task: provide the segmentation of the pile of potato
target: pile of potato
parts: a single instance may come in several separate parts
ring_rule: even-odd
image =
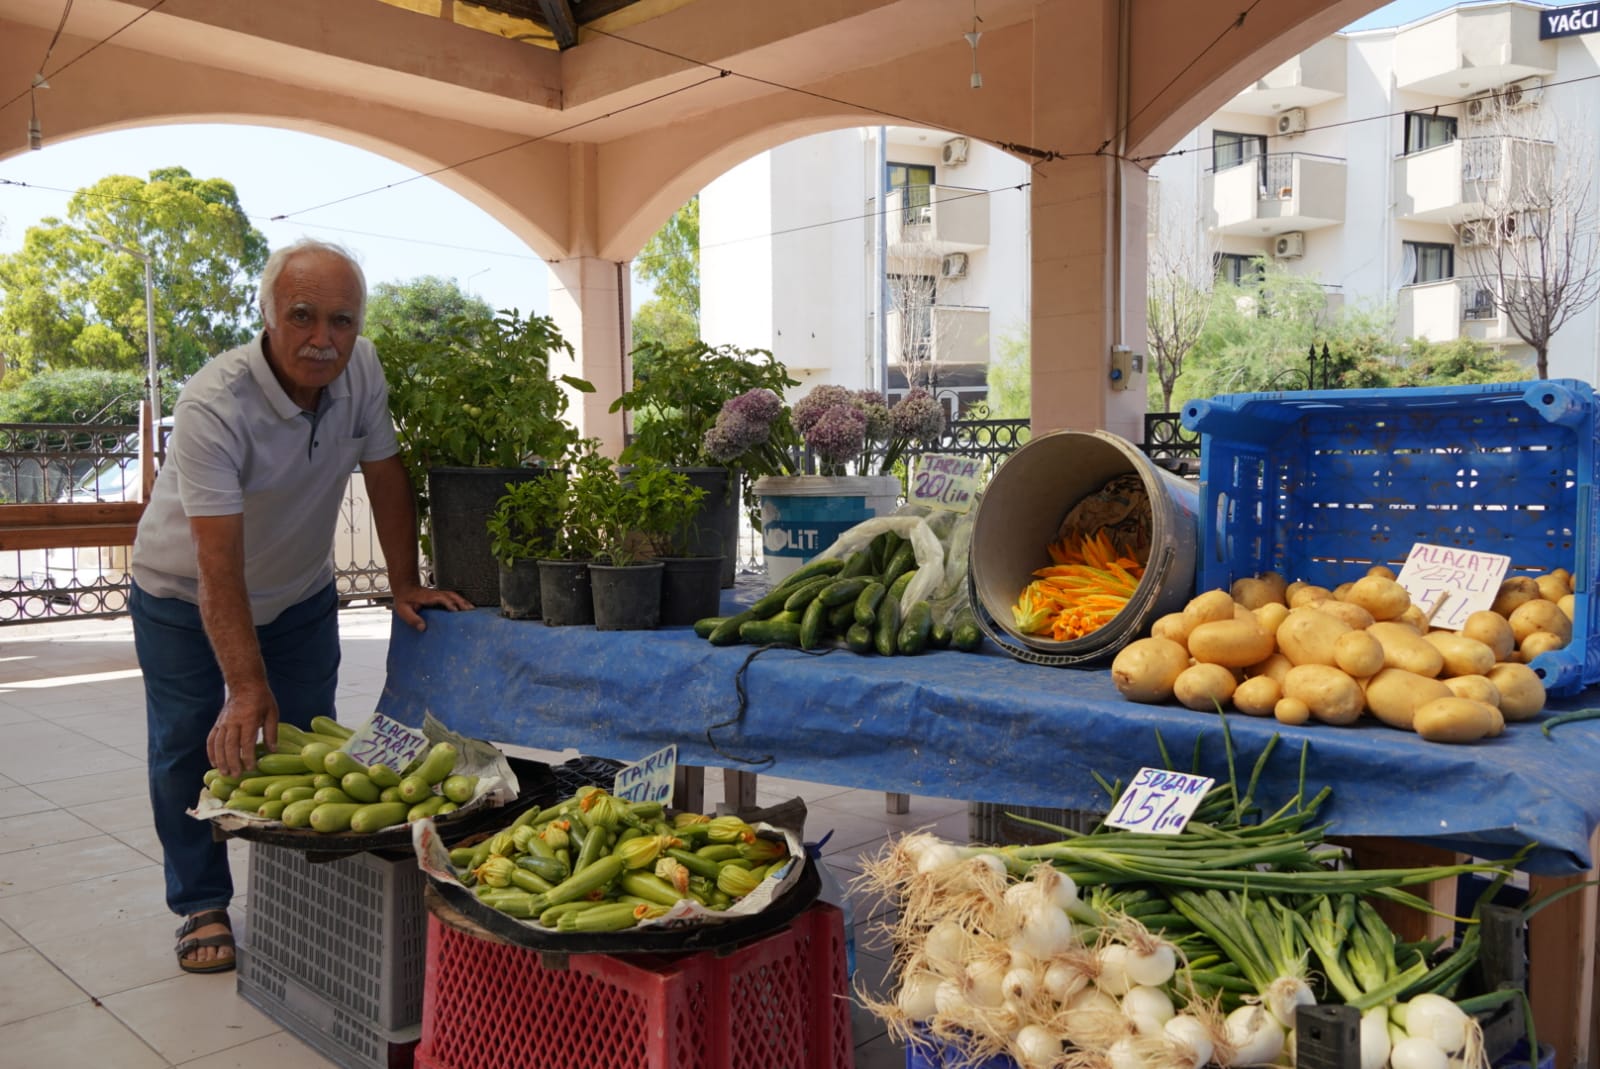
[[[1538,577],[1511,577],[1502,584],[1491,610],[1470,613],[1460,632],[1431,629],[1424,613],[1386,567],[1376,565],[1364,577],[1333,590],[1302,582],[1289,583],[1271,573],[1197,596],[1183,610],[1157,619],[1149,637],[1135,641],[1118,653],[1111,668],[1114,681],[1121,695],[1136,702],[1161,703],[1174,699],[1195,711],[1235,710],[1253,716],[1273,716],[1285,724],[1324,723],[1347,726],[1367,714],[1392,727],[1413,730],[1430,741],[1462,743],[1500,734],[1506,722],[1531,719],[1543,709],[1546,697],[1542,681],[1526,664],[1539,654],[1564,647],[1572,638],[1573,591],[1571,575],[1562,568]]]

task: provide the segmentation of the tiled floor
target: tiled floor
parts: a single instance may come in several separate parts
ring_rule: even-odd
[[[0,902],[0,1066],[34,1066],[68,1061],[138,1069],[184,1066],[188,1069],[308,1069],[332,1064],[236,995],[234,975],[182,975],[171,951],[176,920],[165,908],[160,857],[146,796],[142,685],[127,621],[78,621],[0,628]],[[817,840],[832,829],[824,860],[846,885],[892,832],[928,827],[947,838],[966,841],[968,813],[964,802],[913,796],[909,815],[887,816],[882,793],[764,777],[758,783],[758,803],[771,804],[799,795],[808,803],[807,839]],[[367,607],[341,613],[343,664],[338,697],[340,720],[353,723],[370,715],[382,686],[389,622],[387,610]],[[905,1065],[905,1057],[874,1018],[857,1008],[853,1015],[857,1069],[886,1069]],[[248,844],[230,843],[237,893],[232,911],[236,929],[243,930]],[[859,976],[874,990],[880,988],[885,961],[858,938]],[[718,774],[707,771],[707,802],[722,797]],[[558,760],[568,756],[526,751],[527,755]],[[872,918],[856,916],[859,932]]]

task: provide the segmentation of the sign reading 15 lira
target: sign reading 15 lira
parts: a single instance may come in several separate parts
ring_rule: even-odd
[[[908,503],[965,513],[970,510],[980,489],[983,464],[982,459],[961,456],[925,453],[915,459],[908,489]]]
[[[1115,808],[1105,821],[1107,825],[1129,831],[1174,835],[1181,833],[1201,801],[1214,783],[1213,779],[1196,775],[1143,767],[1119,798]]]

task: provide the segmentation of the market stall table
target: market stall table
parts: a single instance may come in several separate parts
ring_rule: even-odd
[[[1226,776],[1218,717],[1121,700],[1106,671],[1061,669],[1021,663],[998,653],[937,652],[918,657],[862,657],[841,650],[823,657],[794,650],[715,647],[686,629],[617,633],[508,620],[492,610],[428,614],[425,634],[398,623],[393,629],[381,711],[412,724],[430,710],[456,731],[501,742],[632,760],[675,742],[682,763],[750,770],[839,785],[980,801],[1084,809],[1103,808],[1105,800],[1091,773],[1124,780],[1140,767],[1162,765],[1157,731],[1176,763],[1186,767],[1198,737],[1204,774]],[[1524,870],[1549,877],[1571,877],[1592,867],[1591,839],[1600,820],[1600,721],[1571,724],[1546,737],[1535,725],[1513,725],[1502,737],[1463,747],[1438,744],[1381,726],[1287,728],[1276,721],[1229,717],[1240,761],[1251,762],[1273,733],[1283,736],[1256,792],[1261,804],[1275,809],[1298,790],[1301,741],[1308,742],[1307,787],[1334,789],[1321,814],[1339,835],[1398,837],[1482,857],[1505,858],[1531,843]],[[1533,981],[1536,1006],[1559,1001],[1570,1011],[1540,1021],[1560,1022],[1563,1061],[1586,1054],[1594,904],[1591,892],[1544,926],[1562,933],[1546,947],[1537,931],[1529,937],[1542,960]],[[1551,704],[1562,710],[1584,705],[1582,695]],[[741,677],[748,701],[741,711],[736,678]],[[1538,980],[1559,968],[1560,983]]]

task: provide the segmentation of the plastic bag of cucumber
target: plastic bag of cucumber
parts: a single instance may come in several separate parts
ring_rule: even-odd
[[[256,773],[234,780],[211,769],[191,815],[233,830],[244,825],[276,824],[306,832],[369,834],[429,817],[442,817],[456,811],[509,803],[517,798],[518,782],[503,754],[490,743],[457,735],[429,714],[421,730],[427,744],[415,759],[399,769],[383,763],[363,764],[352,754],[380,714],[353,730],[322,716],[313,720],[310,733],[280,723],[277,752],[258,754]]]
[[[912,654],[948,647],[969,651],[978,649],[982,638],[971,609],[966,585],[968,551],[975,513],[962,514],[907,504],[891,516],[868,519],[845,532],[836,542],[744,611],[731,616],[709,618],[696,622],[696,632],[714,644],[791,645],[807,650],[838,643],[859,654]]]

